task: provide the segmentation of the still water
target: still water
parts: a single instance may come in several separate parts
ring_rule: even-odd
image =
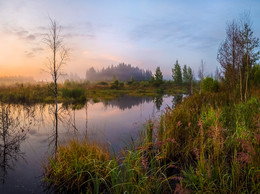
[[[19,193],[19,194],[28,193],[46,193],[47,191],[42,183],[43,175],[43,171],[42,166],[48,155],[54,152],[56,143],[63,144],[73,138],[83,138],[87,135],[89,139],[109,144],[112,151],[117,153],[130,141],[130,137],[134,138],[138,136],[138,132],[144,128],[144,123],[150,118],[157,118],[167,106],[173,108],[176,102],[182,100],[182,95],[177,96],[166,96],[154,98],[150,97],[138,97],[124,96],[117,99],[105,102],[99,102],[97,103],[89,102],[84,105],[74,107],[66,106],[59,104],[59,114],[58,137],[55,134],[54,105],[39,104],[31,106],[27,105],[0,104],[0,194]]]

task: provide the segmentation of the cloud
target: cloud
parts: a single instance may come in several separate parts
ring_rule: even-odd
[[[28,31],[24,30],[19,31],[15,32],[17,36],[22,37],[27,35],[28,33]]]
[[[33,48],[32,48],[24,52],[26,56],[26,57],[31,58],[35,57],[36,54],[37,56],[37,53],[44,51],[44,49],[40,47],[35,47]]]
[[[35,52],[39,52],[44,50],[44,49],[40,47],[39,47],[32,48],[32,51]]]
[[[4,28],[6,34],[9,34],[15,36],[19,39],[27,40],[32,41],[38,39],[36,38],[42,35],[40,33],[36,33],[32,30],[30,33],[29,30],[25,30],[25,29],[21,27],[17,27],[7,26],[9,25],[5,26],[5,30]]]
[[[35,40],[36,38],[36,36],[32,34],[29,35],[24,38],[27,40]]]
[[[63,37],[69,38],[73,38],[80,37],[91,39],[95,39],[96,36],[94,32],[94,27],[92,23],[90,22],[85,22],[81,23],[77,23],[71,24],[65,26],[61,26],[61,29],[63,33]],[[80,31],[81,33],[78,32]]]
[[[43,26],[39,26],[35,29],[42,31],[47,31],[49,29],[47,27]]]
[[[25,53],[26,57],[31,58],[33,58],[35,56],[33,52],[25,51]]]
[[[129,37],[130,41],[133,41],[138,43],[143,42],[147,42],[150,44],[154,43],[157,44],[161,43],[164,44],[173,44],[179,47],[183,47],[195,49],[199,49],[208,48],[218,43],[218,39],[213,37],[209,31],[205,26],[200,26],[204,24],[194,25],[192,21],[183,20],[178,20],[173,21],[169,20],[152,21],[148,23],[143,23],[136,26],[130,31]]]
[[[130,36],[131,40],[135,41],[150,40],[156,41],[160,41],[171,38],[172,37],[177,37],[181,35],[181,33],[185,27],[183,24],[179,26],[178,26],[176,22],[166,21],[152,21],[152,22],[140,24],[134,27],[130,33]]]
[[[63,35],[63,37],[68,38],[80,37],[84,37],[90,39],[95,39],[96,36],[92,34],[77,33],[67,33]]]

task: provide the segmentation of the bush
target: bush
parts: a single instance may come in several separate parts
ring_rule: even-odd
[[[84,89],[80,88],[76,88],[70,89],[66,88],[62,88],[61,93],[63,95],[61,95],[63,99],[67,100],[67,101],[72,99],[72,101],[77,102],[84,102],[86,100],[85,93]]]
[[[98,85],[107,86],[109,84],[107,82],[101,81],[96,84]]]
[[[202,80],[202,85],[201,85],[203,93],[204,92],[218,92],[219,88],[219,84],[217,80],[214,80],[214,79],[210,77],[206,77],[206,78]]]

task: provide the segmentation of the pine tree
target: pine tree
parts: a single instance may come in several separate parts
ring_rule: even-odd
[[[161,71],[159,66],[158,68],[157,66],[155,73],[155,80],[156,84],[160,84],[159,85],[163,82],[163,76]]]
[[[182,75],[181,68],[178,62],[178,61],[177,59],[175,66],[174,64],[174,69],[172,69],[172,73],[173,73],[172,75],[174,83],[178,85],[181,85],[182,83]]]
[[[184,65],[183,70],[183,83],[188,83],[189,81],[189,77],[187,67],[188,66]]]

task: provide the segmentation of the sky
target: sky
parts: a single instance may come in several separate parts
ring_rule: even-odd
[[[45,66],[48,62],[47,58],[51,55],[43,40],[44,36],[48,31],[50,23],[50,18],[55,19],[61,26],[61,33],[65,45],[70,51],[70,59],[63,68],[63,72],[68,74],[75,73],[84,79],[86,70],[93,66],[96,69],[118,64],[122,62],[154,71],[159,65],[166,79],[171,77],[171,71],[177,59],[182,67],[185,64],[191,67],[196,75],[202,59],[205,63],[205,70],[206,74],[214,73],[218,63],[216,59],[219,46],[225,37],[225,30],[227,22],[235,19],[239,19],[244,12],[250,12],[255,37],[260,37],[260,0],[254,0],[137,0],[99,0],[93,1],[85,0],[0,0],[0,76],[31,76],[38,80],[48,80],[51,76],[45,73]]]

